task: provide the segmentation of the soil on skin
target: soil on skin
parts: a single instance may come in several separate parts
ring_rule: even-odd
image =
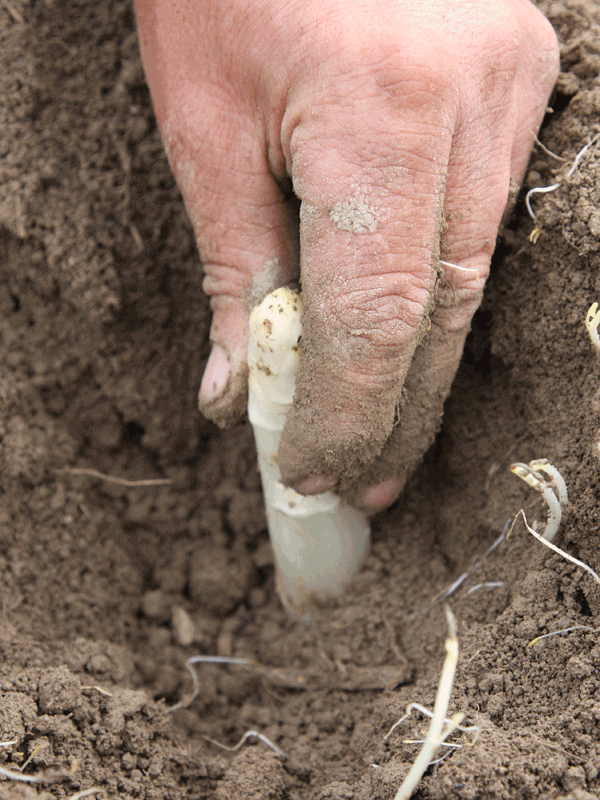
[[[498,247],[494,269],[446,410],[443,432],[403,500],[374,523],[372,550],[346,598],[310,629],[287,620],[276,595],[253,444],[247,424],[222,433],[197,414],[196,395],[207,353],[208,314],[192,232],[163,154],[140,66],[130,0],[3,0],[0,10],[0,766],[55,780],[34,784],[0,781],[0,798],[64,798],[98,786],[112,799],[372,800],[392,798],[414,757],[428,720],[416,711],[386,740],[384,735],[412,701],[431,708],[444,656],[446,626],[440,592],[468,572],[449,600],[458,621],[460,656],[451,706],[480,730],[478,740],[458,731],[451,754],[426,776],[416,796],[423,798],[589,800],[600,795],[600,588],[586,572],[540,546],[521,524],[484,559],[484,554],[519,508],[543,525],[546,512],[540,497],[506,470],[509,462],[547,456],[564,474],[571,498],[557,543],[599,571],[600,361],[582,324],[589,305],[600,298],[600,144],[593,145],[557,192],[533,196],[540,236],[534,244],[522,194]],[[570,161],[600,128],[600,9],[594,1],[541,2],[562,41],[564,70],[541,136],[546,147]],[[198,666],[199,693],[187,707],[168,709],[192,693],[185,660],[198,653],[251,658],[261,667]],[[562,179],[568,167],[537,148],[525,188]],[[170,485],[132,488],[69,472],[76,466],[134,479],[171,478]],[[284,760],[255,738],[233,753],[218,748],[205,737],[233,746],[248,729],[262,733],[288,756]],[[534,636],[584,625],[528,647]]]

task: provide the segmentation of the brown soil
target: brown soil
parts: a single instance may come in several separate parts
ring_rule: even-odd
[[[65,798],[96,785],[116,799],[370,800],[391,798],[419,748],[402,740],[422,735],[427,723],[417,712],[385,741],[383,736],[412,700],[431,707],[444,655],[445,619],[436,596],[468,569],[468,577],[449,600],[459,622],[460,658],[451,705],[481,730],[473,748],[466,733],[453,736],[458,748],[421,783],[420,798],[590,798],[600,796],[600,648],[594,631],[581,629],[525,646],[539,634],[579,625],[595,629],[600,611],[600,589],[587,573],[541,547],[521,525],[484,560],[476,563],[522,505],[531,521],[546,516],[540,497],[506,471],[510,461],[548,456],[567,480],[571,501],[557,543],[598,570],[600,355],[593,350],[583,322],[589,304],[600,299],[600,145],[593,146],[557,192],[533,197],[541,234],[534,245],[522,195],[498,246],[492,276],[447,407],[443,432],[403,500],[375,522],[372,551],[346,599],[309,629],[288,621],[274,592],[273,575],[251,435],[246,424],[223,434],[196,412],[196,394],[207,353],[208,318],[192,231],[162,152],[140,66],[130,0],[3,0],[0,4],[0,601],[0,743],[0,765],[30,775],[61,774],[63,781],[34,784],[0,782],[1,798]],[[570,160],[598,129],[600,106],[600,9],[595,1],[541,2],[563,45],[563,74],[541,137],[546,146]],[[188,708],[167,711],[192,688],[185,660],[195,653],[248,656],[264,667],[200,666],[198,695]],[[171,485],[131,488],[64,471],[82,466],[130,479],[169,478]],[[526,185],[547,185],[567,169],[538,148]],[[230,754],[203,737],[234,745],[247,730],[259,730],[288,756],[283,760],[256,739]],[[483,581],[503,584],[468,592]]]

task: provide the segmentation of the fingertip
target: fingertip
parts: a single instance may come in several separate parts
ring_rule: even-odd
[[[245,413],[247,401],[247,366],[245,361],[229,354],[226,348],[219,344],[214,344],[207,362],[199,391],[198,401],[200,413],[223,429],[240,421]]]
[[[405,483],[399,478],[394,478],[369,487],[359,496],[357,501],[360,508],[364,509],[368,513],[375,513],[384,509],[391,505],[399,496]]]
[[[205,368],[199,392],[199,401],[201,405],[209,404],[217,398],[225,391],[231,376],[230,356],[226,349],[219,344],[214,344]]]

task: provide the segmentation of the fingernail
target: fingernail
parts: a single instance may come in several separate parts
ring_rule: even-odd
[[[323,475],[317,475],[306,479],[296,486],[294,487],[297,492],[303,495],[312,495],[324,493],[334,488],[337,482],[335,478]]]
[[[201,402],[210,402],[223,393],[231,376],[230,360],[227,352],[220,344],[214,344],[207,362],[201,383],[199,397]]]
[[[372,510],[382,509],[392,504],[400,492],[403,486],[403,482],[398,478],[389,480],[368,488],[362,495],[360,499],[360,505]]]

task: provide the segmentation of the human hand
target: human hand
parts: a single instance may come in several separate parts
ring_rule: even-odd
[[[206,416],[223,425],[238,418],[245,408],[249,311],[270,290],[300,278],[306,311],[295,403],[282,435],[278,461],[284,482],[307,494],[334,488],[371,511],[392,502],[434,438],[474,312],[479,306],[511,180],[520,183],[558,71],[558,46],[552,27],[528,0],[293,0],[135,0],[143,60],[164,145],[190,215],[205,271],[204,288],[211,297],[213,347],[202,383],[199,406]]]

